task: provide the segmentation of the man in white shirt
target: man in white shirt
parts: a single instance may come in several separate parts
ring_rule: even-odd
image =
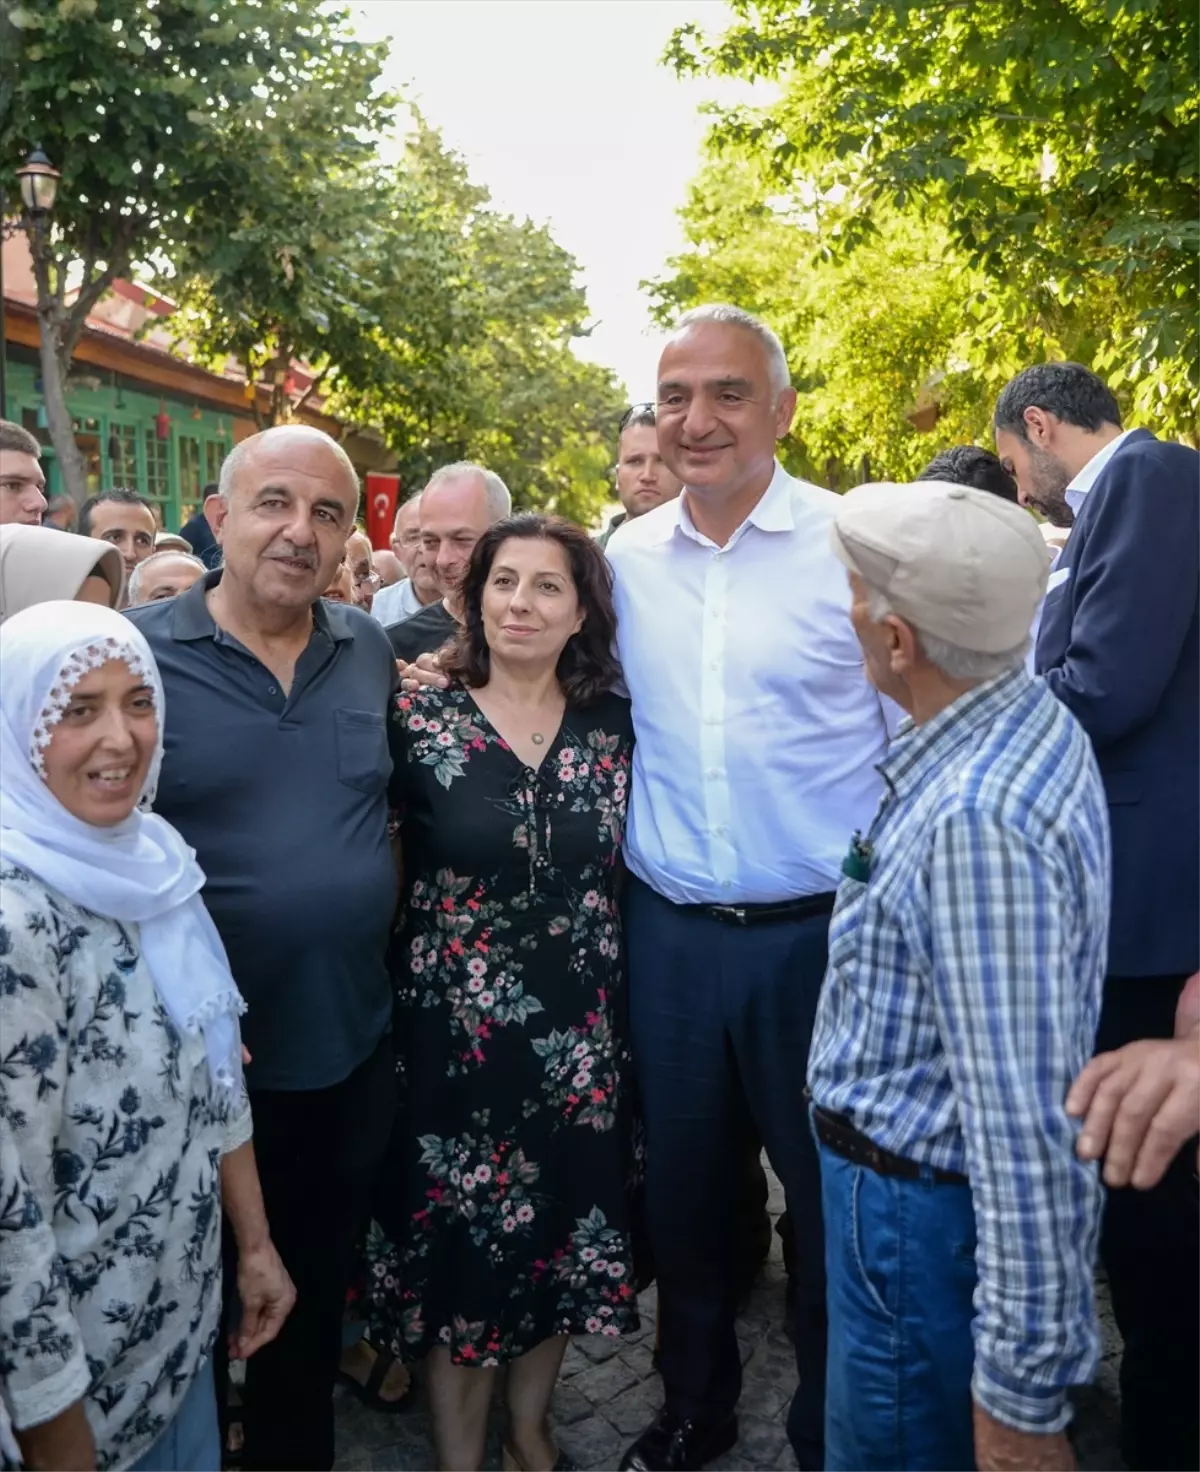
[[[787,1428],[801,1468],[822,1467],[825,1312],[819,1169],[806,1121],[805,1064],[826,957],[829,914],[852,832],[869,827],[877,803],[888,730],[850,622],[848,587],[828,541],[838,497],[788,475],[774,459],[775,444],[789,429],[796,402],[781,344],[768,327],[733,307],[707,307],[685,314],[660,360],[657,415],[660,453],[685,486],[681,497],[619,528],[607,550],[614,570],[620,656],[632,700],[636,738],[626,856],[631,873],[625,914],[633,1040],[648,1135],[647,1221],[658,1275],[665,1408],[620,1463],[634,1469],[697,1469],[733,1445],[742,1375],[734,1326],[740,1267],[736,1223],[746,1136],[755,1129],[785,1187],[796,1244],[796,1347],[801,1380]]]
[[[440,596],[435,580],[419,565],[421,549],[421,534],[419,518],[420,491],[397,507],[391,542],[392,551],[403,569],[404,575],[400,581],[379,590],[375,595],[371,612],[378,621],[388,626],[409,618]]]

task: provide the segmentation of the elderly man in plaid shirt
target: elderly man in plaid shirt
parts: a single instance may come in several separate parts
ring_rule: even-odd
[[[832,530],[835,551],[849,569],[855,624],[871,681],[910,713],[881,767],[886,792],[870,831],[851,841],[830,933],[829,962],[808,1065],[814,1128],[820,1148],[826,1230],[829,1324],[826,1454],[828,1469],[1070,1468],[1068,1387],[1089,1380],[1099,1353],[1091,1277],[1102,1201],[1097,1171],[1074,1153],[1078,1126],[1065,1111],[1067,1089],[1093,1050],[1105,967],[1110,885],[1109,837],[1104,793],[1089,742],[1071,713],[1022,668],[1029,631],[1046,586],[1048,557],[1034,520],[1020,508],[972,488],[929,481],[911,486],[863,486],[846,495]]]

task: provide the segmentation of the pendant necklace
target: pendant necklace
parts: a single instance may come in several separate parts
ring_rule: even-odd
[[[539,746],[544,745],[545,738],[542,733],[536,732],[531,733],[531,740],[534,745]]]

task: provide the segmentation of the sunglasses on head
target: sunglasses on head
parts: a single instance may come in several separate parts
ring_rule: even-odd
[[[619,432],[624,430],[633,418],[647,411],[654,412],[657,406],[652,400],[631,405],[623,414],[619,423]]]

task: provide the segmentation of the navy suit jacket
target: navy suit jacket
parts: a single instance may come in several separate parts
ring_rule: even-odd
[[[1192,973],[1200,962],[1200,454],[1139,429],[1123,441],[1084,499],[1046,599],[1036,652],[1036,668],[1056,696],[1075,714],[1092,740],[1108,798],[1113,846],[1113,884],[1108,971],[1118,978]]]

